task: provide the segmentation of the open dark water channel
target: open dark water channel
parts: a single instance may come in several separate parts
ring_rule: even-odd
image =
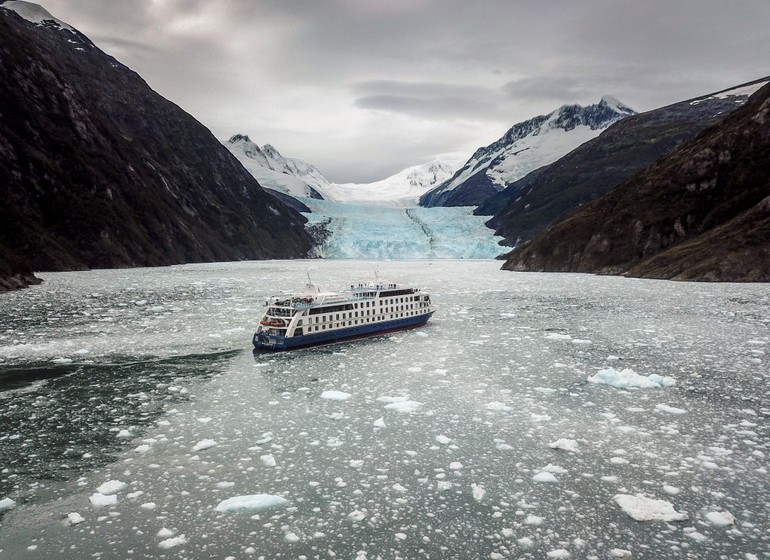
[[[418,261],[412,262],[296,261],[199,265],[153,269],[46,274],[44,285],[0,297],[0,558],[340,558],[362,560],[380,558],[665,558],[770,559],[770,285],[692,284],[580,275],[507,274],[493,261]],[[280,354],[252,354],[249,341],[266,296],[287,289],[302,289],[308,271],[322,288],[335,289],[372,278],[376,267],[383,279],[421,285],[430,290],[440,310],[423,329],[346,344]],[[264,495],[261,506],[245,496]]]

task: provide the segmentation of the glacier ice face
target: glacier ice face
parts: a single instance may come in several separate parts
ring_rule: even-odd
[[[344,259],[492,259],[506,250],[497,243],[501,238],[493,236],[492,231],[484,225],[485,216],[473,216],[471,207],[435,208],[398,208],[376,207],[306,199],[301,199],[313,212],[305,215],[309,220],[309,226],[323,224],[329,234],[320,246],[316,247],[314,256],[325,258]]]

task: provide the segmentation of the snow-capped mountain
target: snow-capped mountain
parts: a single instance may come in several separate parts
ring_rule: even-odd
[[[39,26],[48,26],[74,32],[74,28],[53,16],[44,8],[37,4],[20,0],[8,0],[4,2],[0,2],[3,8],[14,12],[24,19]]]
[[[297,159],[283,157],[271,144],[266,144],[260,148],[247,135],[235,134],[227,141],[223,143],[230,151],[257,180],[262,187],[275,190],[296,197],[323,198],[323,193],[330,183],[316,167]]]
[[[325,198],[336,201],[370,206],[413,207],[418,205],[419,198],[426,192],[450,178],[461,161],[435,160],[428,163],[407,168],[389,177],[379,181],[363,184],[352,183],[327,185],[323,190]]]
[[[632,109],[610,96],[604,96],[599,103],[584,107],[579,105],[565,105],[548,115],[541,115],[514,125],[497,141],[476,151],[468,161],[449,179],[421,197],[419,202],[423,206],[464,206],[480,204],[490,196],[501,190],[509,183],[544,165],[551,163],[585,142],[593,138],[613,122],[636,113]]]

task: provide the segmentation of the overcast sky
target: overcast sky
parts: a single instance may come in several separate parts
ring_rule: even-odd
[[[196,117],[222,140],[237,132],[247,134],[258,144],[272,143],[284,156],[302,159],[317,166],[330,180],[364,182],[383,178],[403,169],[451,152],[464,161],[478,147],[495,141],[513,124],[568,103],[591,104],[609,93],[640,112],[715,91],[770,74],[770,1],[764,0],[401,0],[39,0],[55,16],[78,28],[107,52],[139,73],[154,89]]]

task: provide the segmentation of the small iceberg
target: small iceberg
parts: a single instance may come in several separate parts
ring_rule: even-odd
[[[214,509],[220,512],[233,512],[249,510],[260,510],[283,506],[289,502],[281,496],[266,494],[256,494],[250,495],[236,496],[225,500],[219,503]]]

